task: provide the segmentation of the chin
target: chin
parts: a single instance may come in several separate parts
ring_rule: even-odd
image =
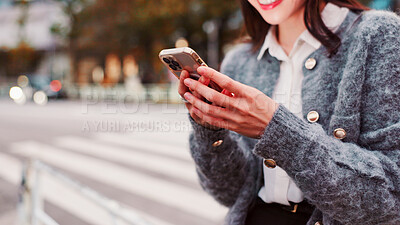
[[[278,24],[282,23],[283,19],[278,16],[279,17],[268,16],[264,16],[264,15],[262,16],[263,18],[268,24],[273,25],[280,25]]]

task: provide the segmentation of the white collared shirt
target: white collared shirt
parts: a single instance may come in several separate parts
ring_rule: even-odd
[[[306,57],[320,47],[321,43],[306,29],[297,39],[289,55],[287,55],[279,44],[276,38],[275,33],[276,26],[272,26],[269,31],[261,48],[257,59],[260,60],[267,50],[271,56],[277,58],[280,62],[280,75],[278,79],[272,95],[272,99],[288,108],[295,115],[302,118],[302,104],[301,93],[303,76],[302,67]],[[261,199],[266,203],[270,203],[274,202],[290,206],[289,201],[297,203],[303,201],[304,195],[294,182],[283,169],[278,166],[272,169],[263,165],[264,181],[264,185],[260,190],[258,194]],[[334,32],[338,29],[346,17],[349,10],[348,8],[341,8],[329,2],[323,10],[321,14],[322,20],[329,29]]]

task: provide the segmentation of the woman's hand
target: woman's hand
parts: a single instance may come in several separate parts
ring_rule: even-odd
[[[197,81],[187,77],[182,77],[184,85],[195,92],[192,94],[182,87],[179,92],[191,105],[187,104],[190,114],[195,121],[201,124],[208,124],[215,127],[225,128],[246,136],[253,138],[259,138],[263,133],[266,127],[272,118],[278,106],[278,104],[260,91],[252,87],[245,85],[233,80],[227,76],[207,67],[199,67],[197,71],[204,79],[213,81],[226,90],[234,94],[233,96],[228,96],[218,92],[210,88],[201,82],[201,80]],[[198,97],[201,96],[214,104],[212,105],[208,104]]]
[[[178,93],[182,96],[180,97],[184,98],[184,94],[190,91],[191,91],[194,96],[201,101],[204,101],[204,97],[203,97],[194,91],[189,89],[184,83],[185,79],[190,77],[188,71],[184,70],[181,73],[180,77],[180,81],[178,87]],[[220,129],[220,127],[213,126],[204,121],[201,120],[193,111],[193,107],[191,103],[184,103],[187,108],[191,116],[195,122],[209,129],[216,130]],[[210,79],[207,78],[203,76],[197,81],[199,82],[206,86],[208,86]]]

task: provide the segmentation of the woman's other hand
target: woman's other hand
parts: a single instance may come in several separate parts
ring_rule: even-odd
[[[269,123],[278,107],[277,103],[260,91],[254,88],[233,80],[227,76],[207,67],[198,67],[198,73],[207,80],[211,80],[229,92],[234,94],[232,97],[218,92],[199,81],[191,79],[188,75],[181,78],[179,93],[190,103],[186,103],[189,110],[190,114],[195,121],[201,124],[207,124],[216,127],[225,128],[246,136],[253,138],[259,138],[263,133],[266,127]],[[203,97],[214,104],[208,104],[201,99]],[[188,91],[189,89],[193,91],[194,95]],[[181,85],[184,84],[186,88]]]

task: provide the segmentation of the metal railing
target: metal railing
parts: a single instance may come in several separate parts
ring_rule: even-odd
[[[79,183],[61,172],[38,160],[34,160],[26,163],[24,165],[19,193],[19,204],[18,208],[19,220],[19,225],[60,225],[45,212],[43,207],[44,199],[41,184],[43,173],[45,173],[67,187],[75,191],[79,194],[104,210],[110,216],[113,225],[119,225],[121,220],[124,224],[135,225],[153,225],[137,214],[123,207],[117,202],[102,195],[90,188]]]

